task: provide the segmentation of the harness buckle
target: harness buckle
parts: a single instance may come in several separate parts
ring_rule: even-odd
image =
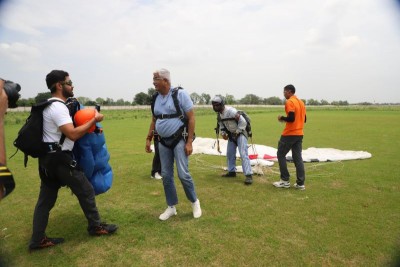
[[[182,134],[183,138],[185,141],[186,142],[188,136],[188,132],[186,127],[184,127]]]
[[[58,151],[61,150],[61,147],[59,143],[55,142],[56,143],[47,143],[47,147],[48,153],[53,153]]]
[[[77,166],[77,161],[76,160],[72,160],[70,164],[71,167],[74,168]]]

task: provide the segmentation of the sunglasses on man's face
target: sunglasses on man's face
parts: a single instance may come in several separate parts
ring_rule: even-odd
[[[62,85],[65,85],[72,86],[73,84],[72,80],[68,80],[70,81],[61,82]]]

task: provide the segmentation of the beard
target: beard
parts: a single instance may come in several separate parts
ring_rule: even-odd
[[[74,95],[74,94],[72,90],[72,89],[68,91],[68,89],[67,91],[63,85],[62,92],[63,97],[67,98],[75,96]]]

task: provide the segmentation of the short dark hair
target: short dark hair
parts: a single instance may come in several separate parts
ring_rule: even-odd
[[[294,94],[295,94],[296,90],[294,86],[291,84],[287,85],[284,87],[284,90],[287,90]]]
[[[50,88],[51,93],[53,93],[55,91],[54,86],[55,83],[65,81],[66,77],[70,75],[65,71],[61,70],[52,70],[46,77],[46,83],[49,90]]]

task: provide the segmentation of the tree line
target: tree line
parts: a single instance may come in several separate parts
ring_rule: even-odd
[[[273,97],[263,98],[253,94],[246,94],[243,98],[239,99],[235,99],[234,95],[226,94],[224,97],[226,104],[231,105],[235,104],[252,105],[281,105],[285,103],[285,99],[275,96]],[[154,88],[149,88],[147,93],[141,92],[135,95],[133,100],[132,105],[150,105],[152,99],[152,95],[156,92]],[[212,98],[209,94],[204,93],[200,94],[195,92],[190,94],[192,100],[195,105],[210,105]],[[348,101],[334,101],[330,103],[328,101],[324,100],[319,101],[314,99],[310,99],[308,100],[302,99],[306,105],[349,105]]]
[[[111,98],[103,98],[99,97],[94,100],[87,97],[77,97],[78,101],[85,106],[93,106],[97,104],[104,106],[121,106],[150,105],[152,100],[152,95],[156,92],[154,88],[148,88],[147,93],[141,92],[136,94],[131,102],[123,99],[119,99],[115,100]],[[240,99],[236,99],[233,95],[227,94],[223,96],[225,99],[225,103],[229,105],[241,104],[246,105],[281,105],[285,103],[285,99],[275,96],[273,97],[263,98],[253,94],[248,94]],[[32,106],[32,105],[46,100],[51,97],[50,91],[45,93],[39,93],[35,98],[19,99],[17,103],[18,106]],[[302,99],[305,104],[310,106],[329,105],[344,106],[349,105],[348,101],[335,101],[329,102],[325,100],[307,99]],[[212,98],[209,94],[205,93],[199,94],[195,92],[190,94],[191,99],[195,105],[210,105]],[[372,105],[372,103],[365,102],[357,104],[366,105]]]

